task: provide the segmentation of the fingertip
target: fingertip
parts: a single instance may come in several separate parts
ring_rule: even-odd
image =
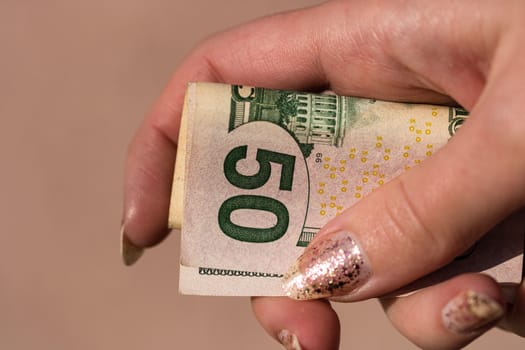
[[[422,348],[435,349],[446,349],[463,347],[493,327],[505,314],[505,302],[503,294],[496,281],[489,276],[478,274],[465,274],[407,296],[383,300],[381,302],[393,324],[401,333],[411,341]]]
[[[275,339],[285,346],[293,342],[293,336],[295,336],[302,350],[335,350],[339,348],[340,332],[340,326],[338,317],[328,301],[324,300],[302,301],[297,301],[287,298],[263,297],[254,297],[252,300],[252,306],[255,316],[266,331]],[[292,346],[287,349],[294,349]]]
[[[147,205],[147,200],[143,200],[140,204],[140,208],[137,210],[131,210],[126,212],[131,214],[126,215],[124,220],[125,234],[129,242],[137,247],[146,248],[154,246],[160,243],[166,238],[170,231],[167,225],[167,216],[166,214],[142,208]]]
[[[125,228],[125,233],[130,242],[139,247],[147,247],[157,244],[163,240],[169,232],[168,225],[168,212],[173,174],[173,167],[175,160],[176,148],[172,141],[158,130],[145,122],[137,132],[129,147],[126,163],[124,190],[124,207],[122,223]]]

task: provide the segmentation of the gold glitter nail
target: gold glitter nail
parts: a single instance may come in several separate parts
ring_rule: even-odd
[[[286,329],[284,329],[279,332],[278,337],[279,342],[284,346],[286,350],[302,350],[302,348],[300,344],[296,335],[290,331]]]
[[[367,265],[366,260],[361,249],[348,232],[341,231],[326,236],[307,247],[305,251],[283,277],[283,288],[289,297],[300,300],[314,299],[327,297],[347,295],[363,285],[371,277],[371,271]]]
[[[462,334],[475,332],[502,317],[504,313],[502,306],[488,296],[472,291],[467,291],[457,296],[448,303],[444,308],[442,312],[442,319],[446,328],[456,333]]]

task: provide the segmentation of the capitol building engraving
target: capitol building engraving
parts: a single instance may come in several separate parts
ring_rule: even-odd
[[[254,121],[268,121],[279,125],[288,130],[304,150],[311,150],[315,144],[320,144],[341,147],[345,136],[346,118],[348,111],[348,103],[347,98],[335,95],[303,93],[257,88],[247,88],[240,86],[233,86],[230,119],[230,131],[246,123]]]

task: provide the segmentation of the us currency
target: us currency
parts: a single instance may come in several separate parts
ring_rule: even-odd
[[[188,86],[182,119],[170,210],[170,227],[181,228],[180,291],[187,294],[222,295],[281,295],[280,276],[300,254],[324,224],[380,186],[430,157],[456,133],[469,115],[464,109],[453,107],[395,103],[370,99],[205,83],[195,83]],[[464,271],[485,271],[503,282],[518,282],[521,278],[523,243],[523,227],[521,220],[514,218],[510,223],[499,226],[453,263],[418,283],[422,286]]]

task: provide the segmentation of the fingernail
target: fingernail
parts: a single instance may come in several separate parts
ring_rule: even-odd
[[[126,266],[131,266],[142,256],[144,249],[140,247],[135,246],[127,237],[125,233],[124,225],[121,226],[120,237],[121,239],[120,250],[123,262]]]
[[[324,237],[308,246],[304,252],[283,277],[283,289],[289,297],[300,300],[314,299],[327,297],[347,295],[366,283],[372,274],[362,250],[348,232],[341,231]]]
[[[279,342],[284,346],[286,350],[302,350],[301,346],[296,335],[288,330],[284,329],[279,332],[278,337]]]
[[[485,295],[471,291],[467,291],[457,296],[448,303],[444,308],[442,312],[442,319],[446,328],[456,333],[462,334],[474,332],[495,321],[502,317],[504,313],[502,306],[497,302]]]

